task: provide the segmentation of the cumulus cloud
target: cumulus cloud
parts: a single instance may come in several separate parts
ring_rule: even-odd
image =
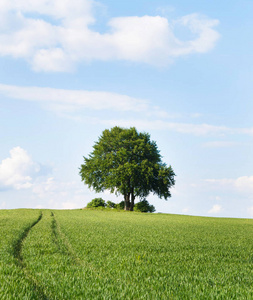
[[[197,38],[183,43],[179,41],[179,44],[184,45],[184,47],[181,47],[176,50],[175,53],[177,56],[196,52],[201,53],[207,52],[213,48],[215,42],[219,38],[219,34],[212,28],[218,25],[218,20],[207,19],[206,17],[200,16],[197,14],[192,14],[185,16],[174,22],[175,23],[183,26],[189,29],[192,33],[197,35]]]
[[[57,0],[53,1],[41,0],[34,1],[30,0],[2,0],[0,6],[0,55],[26,59],[35,71],[70,71],[76,63],[83,61],[88,62],[94,60],[123,60],[146,63],[156,65],[164,65],[170,63],[174,58],[184,55],[195,53],[203,53],[212,49],[220,36],[214,28],[218,25],[219,21],[196,14],[191,14],[170,22],[165,17],[157,16],[140,16],[118,17],[110,19],[107,25],[108,31],[102,34],[90,28],[96,21],[93,14],[94,8],[94,2],[90,0]],[[186,27],[195,36],[185,40],[181,40],[175,36],[174,26]]]
[[[210,214],[219,214],[222,210],[222,206],[218,204],[217,204],[213,205],[213,207],[207,212]]]
[[[20,147],[15,147],[10,150],[10,157],[2,160],[0,164],[0,187],[5,188],[24,189],[30,188],[32,186],[33,178],[39,173],[40,169],[40,165],[34,162],[24,149]]]

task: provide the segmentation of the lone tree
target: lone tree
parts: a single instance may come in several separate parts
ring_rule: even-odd
[[[175,183],[174,178],[175,174],[171,166],[167,167],[165,163],[162,162],[160,152],[157,147],[156,142],[150,140],[150,135],[147,133],[140,133],[133,127],[129,129],[118,127],[117,126],[109,130],[104,130],[98,141],[93,147],[93,152],[89,154],[88,158],[84,157],[84,164],[81,165],[80,174],[82,181],[97,192],[102,192],[109,189],[111,193],[121,194],[124,196],[125,210],[133,211],[135,198],[145,199],[149,193],[153,193],[166,200],[171,196],[170,189]]]

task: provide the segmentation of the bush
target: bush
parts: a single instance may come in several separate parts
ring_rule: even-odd
[[[115,205],[115,203],[111,201],[107,201],[106,206],[106,207],[111,208],[115,208],[116,203]]]
[[[121,203],[115,204],[115,208],[121,210],[123,210],[125,206],[125,202],[123,201],[119,202]]]
[[[152,213],[155,212],[155,208],[154,206],[149,204],[149,202],[145,199],[139,202],[134,205],[134,211],[143,212],[148,212]]]
[[[104,207],[106,206],[105,201],[101,198],[95,198],[90,202],[88,203],[86,207],[89,208],[100,207]]]

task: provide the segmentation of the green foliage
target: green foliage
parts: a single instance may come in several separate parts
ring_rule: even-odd
[[[111,201],[107,201],[106,203],[106,207],[109,208],[115,208],[116,203],[115,205],[115,203]]]
[[[106,203],[105,202],[102,198],[94,198],[92,201],[87,204],[87,208],[92,208],[101,207],[105,207]]]
[[[39,220],[40,210],[14,210],[0,212],[1,237],[0,242],[0,299],[106,299],[215,299],[253,299],[253,245],[252,241],[253,231],[253,220],[206,218],[160,214],[119,213],[114,210],[80,210],[56,211],[42,210],[42,218]],[[22,240],[17,254],[14,246]]]
[[[125,209],[132,210],[134,206],[134,201],[135,197],[145,198],[150,193],[156,194],[161,198],[167,199],[171,196],[170,189],[175,183],[174,178],[175,174],[171,166],[167,167],[165,163],[162,162],[160,153],[155,142],[150,140],[150,135],[147,133],[140,133],[134,128],[127,129],[115,127],[110,130],[104,130],[98,141],[93,147],[93,152],[88,157],[84,157],[84,164],[81,165],[80,172],[82,181],[97,192],[102,192],[107,189],[114,193],[124,195],[125,205]]]
[[[155,208],[154,206],[149,204],[149,202],[145,199],[135,204],[134,209],[135,211],[144,212],[148,212],[152,213],[155,212]]]
[[[126,202],[122,201],[116,204],[115,205],[115,209],[122,210],[123,210],[125,206],[125,203]]]

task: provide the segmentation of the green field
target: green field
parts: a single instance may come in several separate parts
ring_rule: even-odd
[[[147,214],[128,212],[84,210],[23,210],[0,210],[0,228],[1,232],[0,249],[0,299],[253,299],[253,219],[223,219],[160,214]]]

